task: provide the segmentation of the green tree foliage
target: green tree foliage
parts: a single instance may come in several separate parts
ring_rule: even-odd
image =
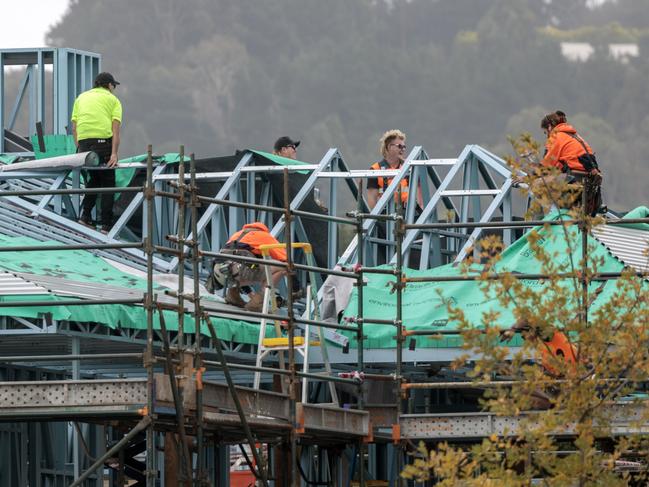
[[[407,132],[409,144],[422,144],[436,157],[453,157],[468,143],[502,148],[518,114],[525,113],[531,129],[539,134],[538,122],[545,113],[534,107],[565,110],[571,119],[579,113],[589,140],[600,156],[611,207],[624,210],[646,201],[646,191],[636,176],[640,168],[646,169],[649,150],[646,119],[649,105],[649,45],[642,33],[644,25],[631,20],[647,16],[644,0],[616,0],[591,8],[588,0],[537,1],[533,0],[241,0],[114,0],[110,2],[74,0],[64,19],[49,32],[51,44],[101,52],[105,69],[114,72],[122,84],[117,91],[125,106],[124,153],[141,153],[148,142],[161,151],[174,150],[181,142],[199,155],[225,154],[248,146],[268,150],[276,137],[287,134],[304,140],[299,157],[317,161],[330,146],[339,146],[351,167],[366,167],[377,158],[376,141],[383,131],[397,127]],[[569,62],[561,56],[560,42],[565,39],[602,43],[601,27],[613,23],[641,44],[641,56],[625,64],[608,58],[606,49],[601,49],[586,63]]]

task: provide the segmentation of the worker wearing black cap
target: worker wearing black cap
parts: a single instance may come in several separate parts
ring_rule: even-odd
[[[284,136],[277,139],[274,145],[274,154],[287,158],[293,159],[297,159],[297,148],[300,144],[300,141],[293,141],[289,136]]]
[[[120,140],[120,129],[122,118],[122,106],[119,100],[113,93],[119,82],[109,73],[103,72],[98,74],[94,81],[94,88],[80,94],[75,101],[71,117],[72,125],[72,131],[78,152],[94,151],[99,155],[100,164],[112,169],[87,171],[88,177],[85,188],[115,187],[115,172],[113,168],[118,165],[118,151]],[[109,194],[104,194],[101,199],[101,230],[106,233],[111,227],[113,222],[113,197]],[[93,225],[91,214],[97,199],[97,194],[86,194],[83,201],[80,223],[89,226]]]

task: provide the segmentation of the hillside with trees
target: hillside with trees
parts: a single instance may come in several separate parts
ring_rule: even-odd
[[[48,35],[49,44],[100,52],[104,66],[122,82],[117,92],[125,107],[123,155],[141,153],[148,142],[159,151],[175,150],[181,142],[200,156],[225,154],[248,147],[268,150],[276,137],[286,134],[302,140],[300,159],[317,161],[331,145],[338,147],[352,168],[366,167],[377,158],[377,138],[386,129],[399,128],[407,132],[409,144],[421,144],[435,157],[454,157],[467,144],[481,144],[503,154],[509,151],[505,136],[528,130],[541,139],[539,121],[546,112],[561,108],[595,148],[605,175],[606,197],[611,208],[623,211],[647,202],[649,174],[649,15],[645,0],[590,1],[586,0],[353,0],[115,0],[108,2],[76,0]],[[586,62],[569,61],[560,53],[563,41],[592,43],[596,51]],[[611,43],[635,43],[640,54],[625,61],[611,58],[607,46]]]

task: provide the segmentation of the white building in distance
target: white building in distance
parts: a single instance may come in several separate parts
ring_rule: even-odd
[[[585,42],[561,42],[560,45],[562,55],[568,60],[574,62],[585,62],[595,53],[596,49],[592,44]],[[639,46],[635,43],[612,43],[608,45],[608,55],[615,60],[624,63],[628,63],[630,59],[639,56]]]

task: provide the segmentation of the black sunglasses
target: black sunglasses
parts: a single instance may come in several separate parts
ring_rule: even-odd
[[[408,147],[404,144],[392,144],[390,145],[395,146],[400,150],[404,150]]]

